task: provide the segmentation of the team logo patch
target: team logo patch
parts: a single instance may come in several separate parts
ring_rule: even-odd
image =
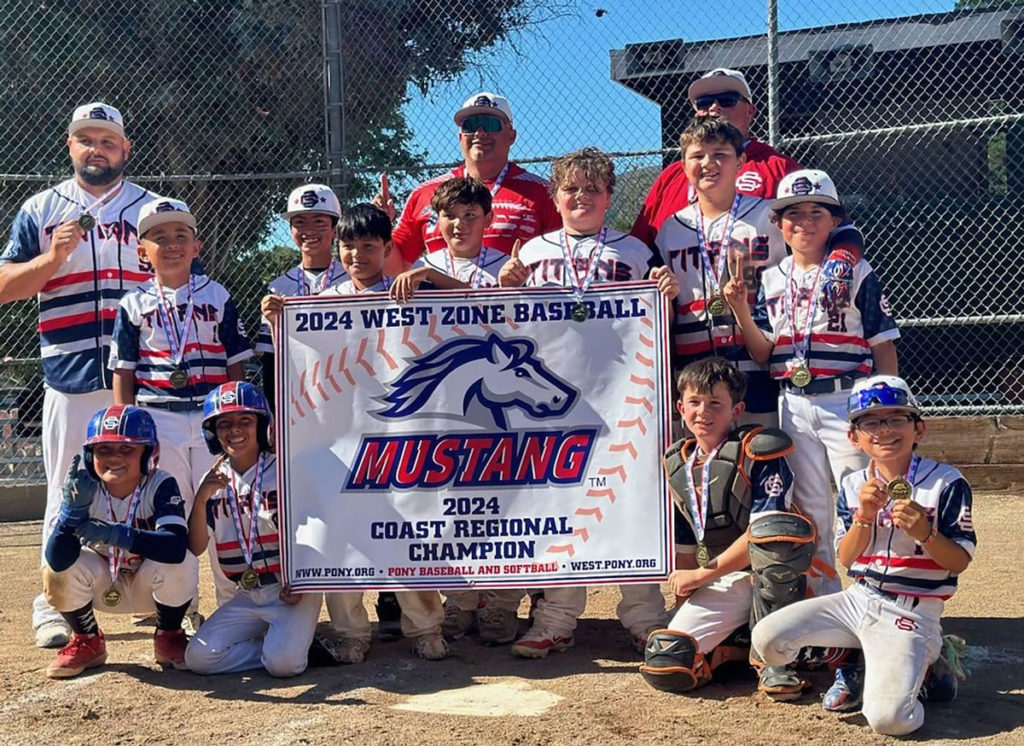
[[[478,106],[495,107],[495,103],[490,97],[486,96],[479,96],[473,101],[473,106]]]
[[[90,110],[85,118],[92,119],[96,119],[101,120],[110,121],[110,117],[108,117],[105,111],[102,107],[95,107]]]
[[[237,399],[236,391],[232,390],[222,391],[220,398],[222,405],[228,405],[236,403]]]
[[[750,171],[741,173],[737,176],[736,185],[737,191],[749,194],[755,193],[763,187],[763,178],[757,171]],[[696,201],[696,193],[694,192],[690,200],[691,202]]]
[[[318,197],[316,192],[312,190],[304,191],[299,199],[301,206],[307,209],[311,209],[324,200]]]
[[[119,428],[120,422],[120,418],[116,416],[109,416],[103,419],[103,430],[115,430]]]
[[[766,494],[772,499],[776,499],[782,496],[784,489],[784,482],[780,474],[772,474],[765,479],[763,486]]]
[[[805,196],[815,193],[820,187],[820,183],[814,183],[805,177],[801,177],[795,180],[794,180],[791,186],[791,194],[795,196]]]
[[[179,208],[170,202],[165,201],[161,202],[155,207],[154,212],[160,213],[167,212],[180,212]]]

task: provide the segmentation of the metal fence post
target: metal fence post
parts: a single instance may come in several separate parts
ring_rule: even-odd
[[[341,32],[341,0],[324,0],[323,7],[322,39],[324,75],[325,146],[330,185],[338,195],[343,204],[347,203],[348,193],[347,177],[345,171],[344,83],[343,72],[343,56]]]
[[[774,148],[779,146],[779,83],[777,35],[778,31],[778,0],[767,0],[767,50],[768,54],[767,67],[768,93],[768,134],[769,144]]]

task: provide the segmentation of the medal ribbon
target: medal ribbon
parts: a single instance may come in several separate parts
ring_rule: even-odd
[[[721,246],[719,254],[717,271],[712,264],[707,247],[708,241],[705,231],[703,214],[698,204],[696,208],[696,237],[704,268],[709,276],[709,280],[715,295],[721,294],[721,279],[724,275],[728,258],[728,251],[731,244],[731,236],[736,220],[741,195],[737,193],[726,219],[721,236]]]
[[[336,260],[332,259],[327,269],[322,272],[312,286],[309,285],[305,271],[300,264],[298,271],[297,286],[298,292],[298,296],[304,296],[317,295],[330,286],[335,274],[335,270],[338,263]]]
[[[107,514],[109,523],[123,523],[132,528],[136,512],[141,501],[142,483],[133,492],[124,521],[118,521],[115,515],[113,505],[113,498],[104,487],[102,491],[106,497]],[[115,547],[108,547],[108,561],[109,571],[112,583],[116,582],[128,551]]]
[[[482,279],[482,267],[485,263],[487,251],[487,247],[482,246],[477,258],[474,271],[470,281],[471,289],[479,289]],[[455,267],[455,258],[453,253],[450,248],[447,248],[445,254],[447,274],[453,278],[457,279],[457,275]]]
[[[506,163],[506,164],[499,173],[490,191],[493,198],[500,189],[510,167],[510,163]]]
[[[157,291],[158,309],[168,345],[173,365],[178,368],[183,360],[194,313],[194,278],[190,276],[188,284],[188,299],[182,329],[178,328],[177,308],[165,298],[163,287],[155,277],[154,280]]]
[[[583,298],[596,276],[597,268],[603,252],[607,228],[602,227],[601,231],[595,238],[596,244],[589,252],[586,274],[581,282],[576,266],[578,245],[585,239],[580,239],[570,250],[568,236],[564,230],[560,231],[561,245],[565,269],[564,274],[573,295],[577,302],[582,302]]]
[[[693,472],[696,459],[700,446],[695,446],[693,451],[687,460],[686,478],[689,494],[689,500],[694,520],[695,531],[698,541],[702,541],[705,533],[705,525],[704,518],[709,499],[710,481],[710,466],[728,439],[722,441],[710,452],[702,466],[700,495],[698,498]]]
[[[265,454],[261,452],[255,465],[256,473],[253,482],[250,486],[249,498],[250,516],[248,539],[244,534],[237,502],[240,498],[240,491],[236,484],[236,474],[232,468],[230,472],[230,483],[226,489],[228,496],[228,503],[243,559],[249,567],[252,567],[253,550],[258,538],[258,529],[257,524],[259,511],[262,506],[263,496],[261,491],[264,471]]]
[[[816,302],[819,291],[819,285],[825,258],[819,263],[810,295],[804,332],[801,340],[797,327],[799,302],[798,293],[794,279],[796,268],[795,262],[791,265],[786,302],[786,309],[789,319],[793,340],[794,355],[802,364],[806,360],[809,349],[813,322],[816,311]]]

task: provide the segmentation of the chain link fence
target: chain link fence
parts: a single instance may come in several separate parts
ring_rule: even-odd
[[[466,97],[482,89],[503,93],[513,102],[517,137],[511,157],[530,171],[547,176],[552,158],[587,144],[615,155],[618,181],[609,223],[627,232],[659,170],[678,157],[677,137],[693,115],[685,94],[690,81],[713,67],[738,68],[750,82],[758,109],[752,133],[806,165],[828,170],[866,236],[868,257],[883,279],[903,332],[900,366],[934,414],[1004,414],[1024,411],[1024,277],[1018,269],[1024,132],[1024,10],[1007,3],[861,0],[841,8],[815,0],[733,0],[695,16],[656,0],[290,0],[227,0],[209,5],[166,0],[47,4],[22,0],[5,5],[0,42],[0,113],[0,222],[6,227],[25,198],[71,175],[64,137],[73,107],[100,98],[120,108],[133,143],[128,178],[154,191],[186,200],[198,215],[206,271],[231,291],[253,336],[258,325],[258,300],[267,281],[298,260],[286,226],[277,216],[291,187],[310,181],[330,182],[347,204],[372,197],[380,172],[388,172],[398,204],[419,181],[452,168],[461,159],[453,115]],[[34,301],[3,306],[0,327],[0,484],[42,480],[39,444],[41,384]]]

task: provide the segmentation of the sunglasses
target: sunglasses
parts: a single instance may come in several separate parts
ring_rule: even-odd
[[[461,123],[460,128],[462,133],[470,134],[482,130],[488,133],[498,133],[503,129],[504,123],[502,119],[495,115],[483,114],[467,116]]]
[[[728,91],[720,93],[710,94],[699,96],[695,99],[696,108],[699,110],[708,110],[713,104],[717,103],[720,108],[730,108],[734,106],[741,100],[749,102],[746,98],[734,91]]]
[[[873,387],[861,390],[851,394],[848,398],[848,412],[859,412],[875,408],[882,408],[897,407],[902,408],[917,407],[916,402],[912,401],[905,391],[884,384],[880,384]]]

